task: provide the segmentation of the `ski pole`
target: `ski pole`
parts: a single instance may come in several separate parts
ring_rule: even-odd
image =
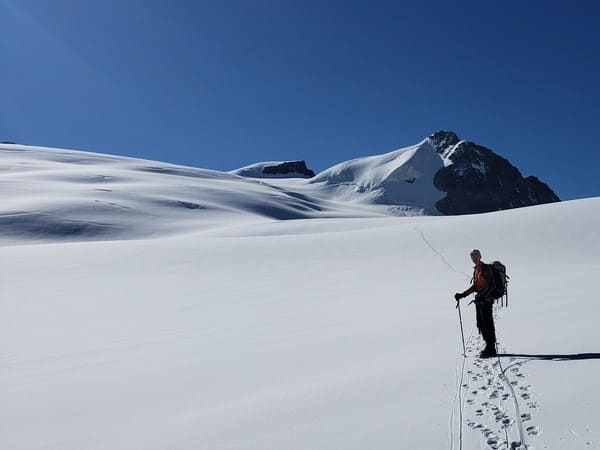
[[[463,354],[466,358],[466,348],[465,344],[463,326],[459,300],[457,300],[456,308],[458,309],[459,319],[463,348]]]

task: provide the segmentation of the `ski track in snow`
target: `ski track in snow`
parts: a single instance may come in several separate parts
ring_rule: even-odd
[[[458,406],[459,418],[458,432],[459,434],[459,449],[463,449],[463,433],[464,423],[463,419],[464,403],[464,398],[461,387],[464,383],[465,367],[470,370],[470,359],[464,357],[457,361],[456,372],[455,374],[456,384],[453,403],[451,408],[449,420],[449,434],[448,432],[449,446],[450,450],[455,450],[455,430],[456,426],[455,421],[456,411]],[[473,334],[475,329],[472,329],[467,339],[469,342]]]
[[[463,450],[463,429],[465,408],[470,406],[470,413],[481,420],[467,419],[466,423],[469,428],[481,433],[483,442],[492,450],[507,448],[519,450],[534,450],[533,446],[527,445],[523,428],[523,422],[532,421],[532,412],[520,413],[519,398],[525,401],[529,410],[533,411],[539,408],[538,402],[532,399],[531,385],[522,383],[526,376],[522,369],[525,362],[510,358],[510,365],[503,369],[500,357],[487,359],[478,358],[479,349],[483,347],[483,340],[480,335],[475,335],[473,328],[465,342],[467,355],[462,355],[462,364],[458,362],[456,377],[458,383],[449,418],[449,440],[450,450],[456,449],[456,430],[455,417],[457,404],[459,409],[458,438],[458,449]],[[463,275],[468,281],[470,277],[466,273],[455,269],[447,260],[444,255],[434,247],[417,224],[414,228],[424,242],[452,272]],[[539,426],[526,424],[527,436],[537,436],[540,432]],[[515,413],[511,416],[504,407],[504,403],[512,399]],[[494,311],[494,320],[498,322],[500,306],[496,303]],[[479,383],[483,380],[484,384],[471,391],[471,382]],[[515,425],[516,425],[517,439],[509,439]],[[506,353],[506,349],[497,343],[498,353]],[[464,383],[466,365],[467,369],[467,383]],[[518,381],[512,381],[509,375],[516,377]],[[468,361],[475,359],[472,368]],[[459,364],[461,366],[460,375],[458,369]],[[465,395],[461,395],[464,389]]]

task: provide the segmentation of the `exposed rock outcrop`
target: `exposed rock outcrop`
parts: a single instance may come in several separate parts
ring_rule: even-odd
[[[439,131],[429,137],[435,149],[445,161],[445,167],[439,170],[434,179],[435,187],[448,195],[436,203],[436,207],[442,214],[451,215],[481,213],[560,201],[559,197],[544,183],[534,176],[524,178],[518,169],[508,161],[487,148],[471,142],[460,140],[456,134],[450,131]]]

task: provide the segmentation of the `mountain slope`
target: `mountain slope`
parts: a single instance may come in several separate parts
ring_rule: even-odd
[[[366,208],[353,208],[313,196],[310,192],[300,192],[264,182],[217,171],[180,166],[166,163],[77,151],[2,144],[0,148],[0,192],[5,200],[0,207],[0,242],[10,242],[17,237],[23,241],[86,240],[126,239],[183,233],[228,224],[232,221],[256,221],[347,216],[376,216],[385,213]]]
[[[435,204],[443,195],[433,186],[433,179],[435,175],[442,167],[442,162],[429,140],[427,139],[416,145],[381,155],[360,158],[350,161],[341,163],[320,173],[311,180],[312,183],[321,183],[326,186],[339,198],[391,205],[402,205],[410,207],[421,207],[425,213],[432,214],[436,213]]]

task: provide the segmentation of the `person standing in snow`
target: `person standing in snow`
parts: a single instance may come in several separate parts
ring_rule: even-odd
[[[476,307],[476,321],[479,331],[486,343],[485,349],[481,352],[480,357],[490,357],[496,355],[496,339],[494,322],[493,317],[493,305],[494,301],[491,295],[495,288],[494,276],[491,267],[481,261],[481,254],[478,249],[474,249],[470,254],[472,260],[475,265],[473,275],[473,284],[464,292],[455,294],[455,298],[457,302],[461,299],[475,292],[476,294],[474,302]]]

